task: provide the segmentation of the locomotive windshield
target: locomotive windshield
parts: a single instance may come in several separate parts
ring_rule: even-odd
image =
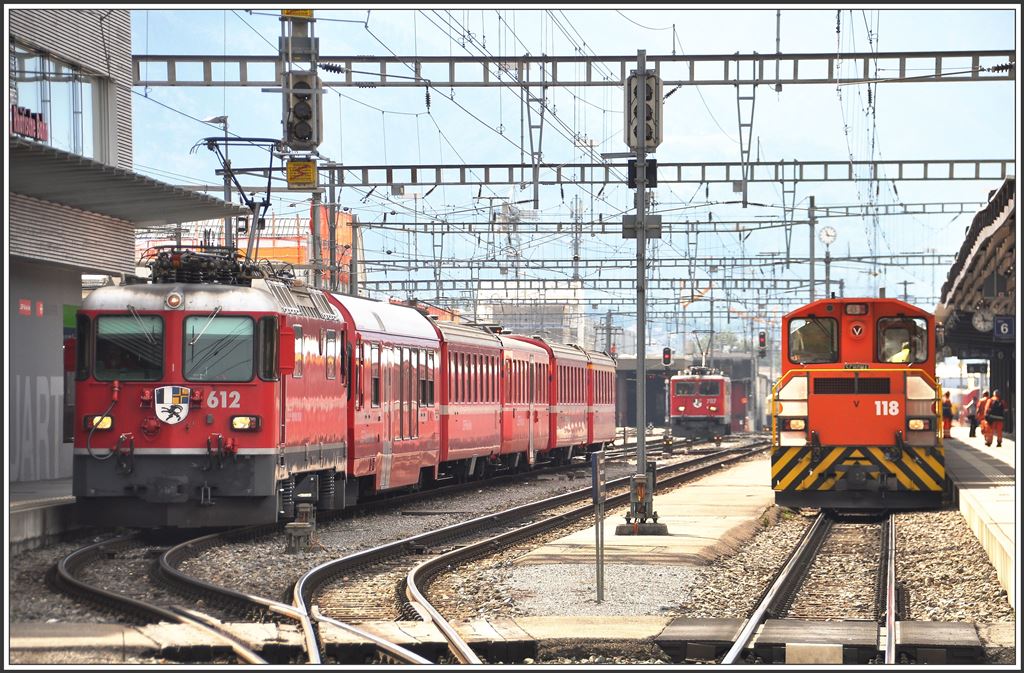
[[[162,377],[163,361],[163,322],[159,316],[133,314],[118,316],[103,315],[97,318],[94,375],[97,380],[144,381],[158,380]]]
[[[694,381],[675,381],[675,395],[692,395],[696,393],[697,387],[697,383]]]
[[[251,318],[242,316],[189,316],[184,323],[184,358],[183,371],[185,379],[191,381],[248,381],[253,378],[254,360],[254,326]]]
[[[836,320],[832,318],[795,318],[789,322],[789,357],[792,362],[798,364],[824,363],[837,362],[839,357],[838,346]]]
[[[717,396],[720,392],[720,385],[719,381],[701,381],[699,387],[699,394],[706,396]]]
[[[926,320],[919,318],[882,318],[878,320],[877,358],[879,362],[902,363],[918,363],[925,362],[928,358],[926,341],[927,327]]]

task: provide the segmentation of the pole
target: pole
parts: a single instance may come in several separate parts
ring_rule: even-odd
[[[646,425],[646,264],[645,256],[646,238],[646,135],[644,109],[647,94],[646,67],[646,49],[637,51],[638,74],[637,87],[637,115],[636,186],[635,197],[637,240],[637,325],[636,329],[637,353],[637,387],[636,396],[637,438],[637,475],[646,474],[646,449],[645,445]]]
[[[815,231],[816,227],[815,212],[815,198],[813,195],[809,197],[810,201],[809,209],[809,227],[810,231],[809,246],[810,284],[810,302],[815,301]]]
[[[349,276],[349,296],[359,297],[358,283],[359,245],[359,224],[357,215],[352,214],[351,219],[352,237]]]
[[[224,163],[224,202],[231,203],[231,164],[228,155],[228,122],[226,116],[223,123],[225,140],[224,149],[225,160]],[[225,247],[234,248],[234,228],[232,222],[233,217],[229,214],[224,217],[224,237]]]
[[[830,254],[830,246],[826,244],[825,261],[825,279],[826,289],[825,298],[831,298],[830,283],[830,263],[831,259]]]
[[[337,223],[335,193],[335,185],[334,172],[330,171],[328,198],[329,196],[328,213],[329,235],[329,288],[331,292],[337,291],[338,281],[337,254],[337,238],[336,229]]]
[[[605,352],[611,354],[612,325],[612,313],[610,309],[606,314],[605,331]]]
[[[323,268],[322,251],[322,240],[320,234],[320,195],[317,191],[312,194],[311,217],[312,241],[313,256],[312,254],[313,278],[313,287],[319,289],[322,285],[322,272]]]

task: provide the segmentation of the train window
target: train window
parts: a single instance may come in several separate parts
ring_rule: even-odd
[[[381,379],[380,356],[380,347],[376,344],[370,344],[370,351],[371,393],[371,407],[379,407],[381,400]]]
[[[824,363],[837,362],[839,358],[836,320],[832,318],[795,318],[789,321],[789,357],[791,362],[798,364]]]
[[[325,368],[326,378],[330,380],[335,380],[337,373],[337,334],[335,330],[326,330],[325,339],[326,356],[325,361]]]
[[[696,394],[697,384],[695,381],[675,381],[674,395],[691,395]]]
[[[877,325],[878,332],[877,345],[877,358],[879,362],[902,363],[919,363],[927,361],[928,357],[927,337],[927,322],[921,318],[912,318],[896,317],[894,318],[879,318]]]
[[[271,381],[278,379],[278,319],[274,316],[264,316],[258,321],[257,327],[258,374],[261,379]]]
[[[294,368],[292,374],[292,378],[300,378],[303,376],[304,362],[304,348],[303,329],[301,325],[291,325],[295,336],[295,359]]]
[[[720,393],[720,381],[701,381],[699,385],[698,392],[700,395],[707,396],[714,396]]]
[[[190,381],[249,381],[254,377],[254,321],[248,316],[188,316],[184,323],[184,339],[185,353],[183,367],[183,377]]]
[[[364,388],[364,361],[366,349],[366,345],[360,341],[357,340],[355,362],[355,369],[351,384],[354,388],[356,392],[356,408],[361,409],[365,405]]]
[[[92,324],[91,318],[86,315],[80,314],[76,316],[76,380],[82,380],[87,378],[91,370],[91,366],[89,355],[91,350],[92,334],[91,326]]]
[[[134,314],[130,316],[101,316],[97,318],[94,373],[97,380],[143,381],[158,380],[162,377],[163,363],[163,320],[158,316]]]
[[[426,385],[427,389],[426,404],[428,406],[434,406],[434,377],[435,355],[433,352],[428,352],[426,356],[427,357],[426,370]]]

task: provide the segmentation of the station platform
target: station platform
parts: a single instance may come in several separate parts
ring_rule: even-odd
[[[1015,560],[1017,513],[1016,488],[1016,455],[1015,438],[1003,435],[1002,447],[986,446],[979,427],[975,437],[969,437],[969,427],[952,427],[951,432],[952,438],[944,440],[947,471],[954,485],[958,508],[987,553],[1007,594],[1010,605],[1016,610],[1016,573]]]
[[[774,492],[769,484],[770,456],[765,452],[758,457],[741,462],[729,469],[713,473],[686,485],[663,493],[655,492],[654,503],[659,522],[667,525],[668,535],[615,535],[616,526],[623,523],[628,506],[607,511],[603,522],[604,538],[604,560],[606,564],[702,566],[719,555],[730,555],[757,532],[759,519],[774,503]],[[515,564],[592,563],[595,555],[595,530],[587,528],[560,539],[553,540],[517,559]]]
[[[76,498],[72,495],[71,477],[61,479],[19,482],[9,482],[7,486],[9,514],[8,521],[9,553],[16,553],[41,546],[70,530],[82,527],[77,520],[75,513]]]

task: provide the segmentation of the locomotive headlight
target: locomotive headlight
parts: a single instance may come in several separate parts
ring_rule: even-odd
[[[806,423],[804,419],[794,418],[796,419],[787,419],[785,423],[785,428],[788,430],[803,431],[806,427]]]
[[[113,420],[111,416],[84,416],[84,426],[86,429],[107,430],[112,429]]]
[[[231,424],[233,430],[240,431],[256,431],[260,429],[260,416],[235,416],[231,418]]]
[[[914,431],[931,430],[931,419],[912,418],[908,420],[908,430]]]
[[[681,412],[685,411],[685,407],[681,405],[681,406],[678,407],[678,411]]]
[[[710,406],[709,409],[710,412],[715,412],[717,411],[717,407],[715,406]]]
[[[168,308],[173,309],[180,308],[183,302],[183,298],[182,294],[176,291],[172,291],[174,292],[169,293],[165,299],[165,303]]]

